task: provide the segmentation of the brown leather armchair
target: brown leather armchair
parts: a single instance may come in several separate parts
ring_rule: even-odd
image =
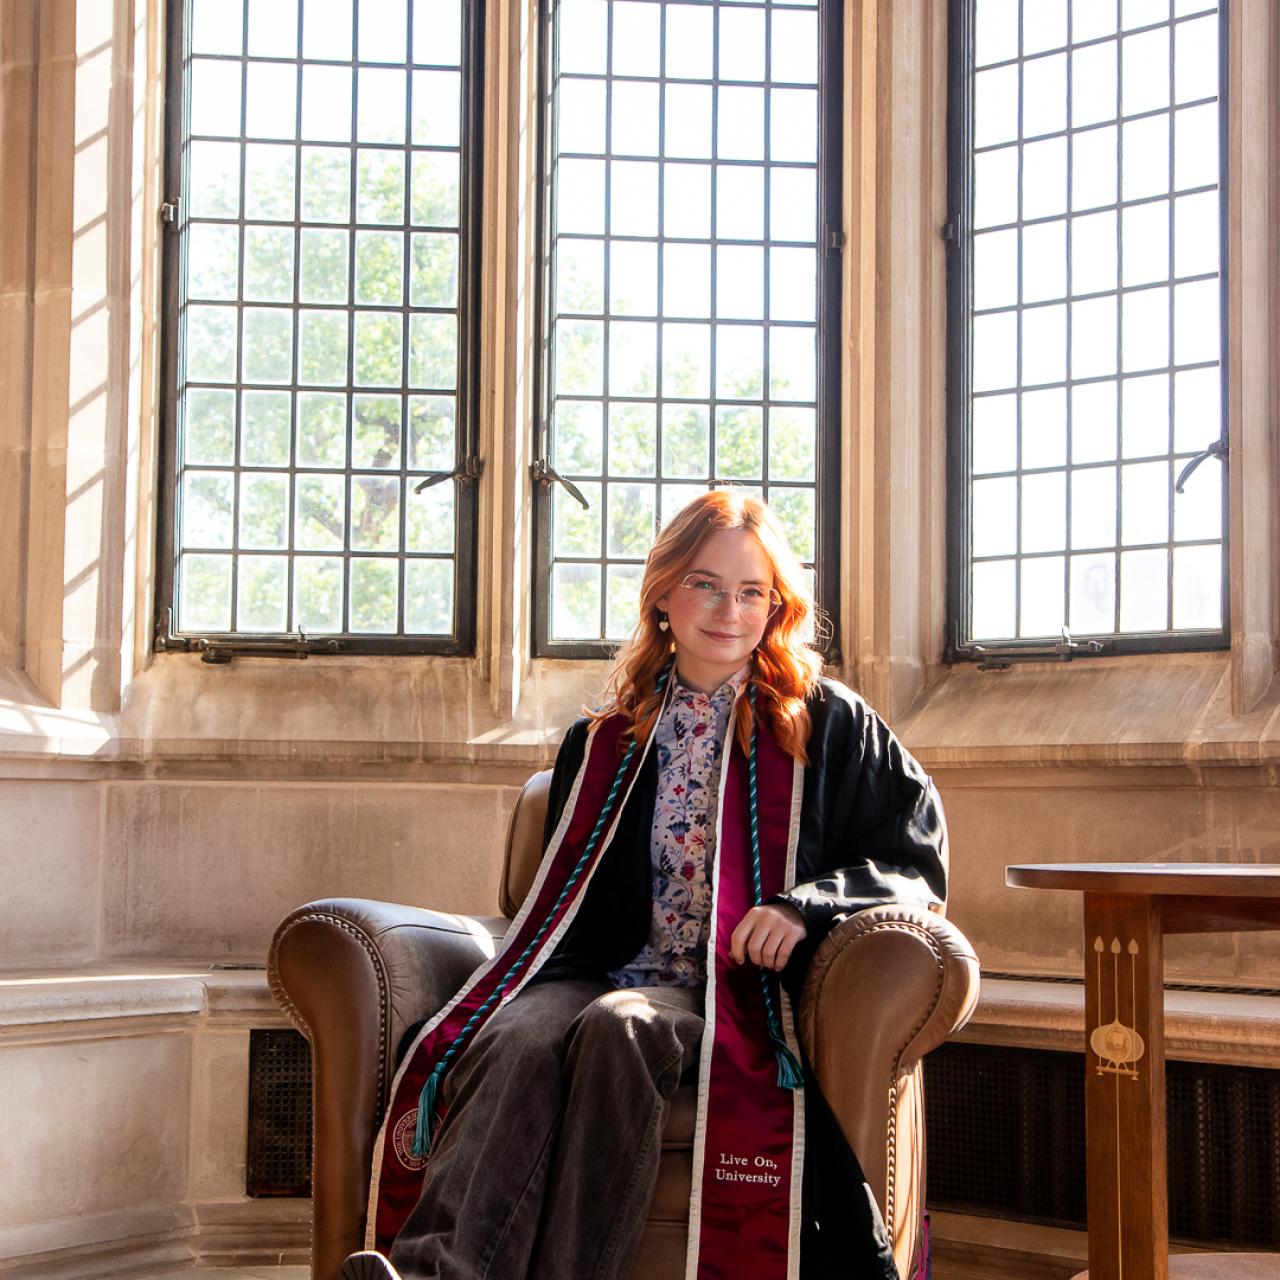
[[[409,1025],[439,1010],[499,941],[532,883],[540,857],[550,770],[533,776],[521,791],[508,828],[499,917],[474,918],[367,900],[322,900],[302,906],[283,921],[273,939],[267,968],[271,989],[287,1015],[311,1043],[313,1059],[313,1279],[336,1280],[343,1257],[362,1247],[373,1145],[395,1068],[398,1043]],[[965,1023],[978,998],[978,963],[969,941],[938,913],[889,905],[859,913],[834,929],[813,958],[799,1007],[799,1033],[824,1092],[881,1206],[903,1280],[913,1275],[924,1197],[922,1057]],[[683,1275],[695,1108],[694,1088],[685,1084],[677,1093],[663,1140],[660,1175],[634,1280],[672,1280]]]

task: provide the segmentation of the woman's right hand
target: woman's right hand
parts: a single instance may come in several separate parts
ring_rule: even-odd
[[[798,909],[786,904],[769,904],[753,908],[746,913],[734,931],[730,943],[732,959],[741,965],[748,959],[764,968],[779,971],[785,967],[795,947],[807,934],[807,929]]]

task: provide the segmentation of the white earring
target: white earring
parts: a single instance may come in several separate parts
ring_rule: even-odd
[[[665,615],[659,618],[658,627],[660,631],[665,632],[669,629],[669,621]]]

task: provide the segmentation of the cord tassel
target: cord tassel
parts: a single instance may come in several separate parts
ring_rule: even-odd
[[[435,1120],[434,1115],[437,1091],[440,1078],[440,1070],[438,1066],[430,1073],[420,1093],[417,1120],[414,1139],[411,1150],[414,1156],[425,1158],[430,1154],[432,1133]]]
[[[803,1074],[802,1069],[796,1057],[779,1033],[770,1033],[769,1037],[778,1066],[777,1083],[779,1087],[793,1090],[803,1088]]]

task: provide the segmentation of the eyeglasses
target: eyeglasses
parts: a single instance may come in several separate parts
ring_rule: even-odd
[[[769,589],[753,584],[747,584],[731,592],[719,580],[699,574],[689,574],[680,583],[681,589],[708,611],[717,610],[728,596],[733,595],[739,610],[745,617],[758,618],[770,615],[782,605],[782,597],[776,589]]]

